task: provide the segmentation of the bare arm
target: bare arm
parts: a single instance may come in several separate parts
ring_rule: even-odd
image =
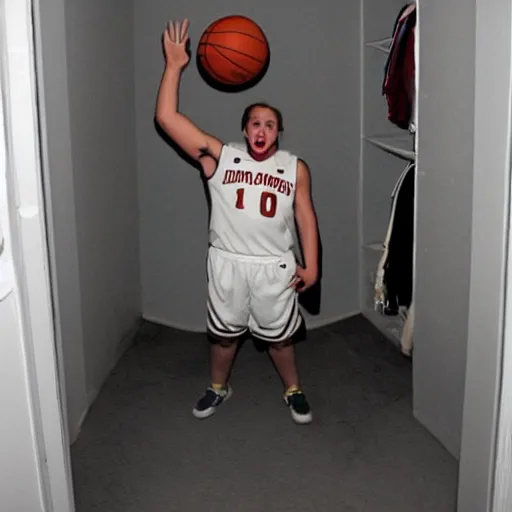
[[[305,269],[298,267],[297,274],[298,278],[303,281],[303,285],[298,291],[303,291],[313,285],[318,278],[318,232],[317,219],[313,204],[311,193],[311,181],[309,168],[304,161],[298,160],[296,192],[295,201],[295,214],[305,259]]]
[[[188,38],[188,21],[186,20],[181,24],[177,22],[170,22],[163,36],[166,63],[158,92],[156,108],[156,120],[162,128],[188,155],[197,160],[205,155],[209,155],[218,161],[222,147],[222,142],[216,138],[204,132],[178,110],[178,97],[181,74],[189,59],[186,49]]]

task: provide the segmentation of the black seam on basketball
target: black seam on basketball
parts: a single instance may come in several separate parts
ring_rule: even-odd
[[[210,64],[208,58],[206,49],[206,45],[205,48],[205,50],[203,55],[204,57],[205,62],[207,65],[211,73],[216,74],[216,73]],[[206,35],[206,42],[208,42],[209,31]]]
[[[223,18],[221,18],[211,24],[209,28],[209,31],[212,32],[219,24],[223,23],[225,19]]]
[[[203,55],[204,57],[205,63],[207,64],[209,73],[213,75],[215,75],[211,77],[220,82],[230,82],[226,85],[237,85],[237,81],[233,81],[228,78],[227,79],[218,74],[213,67],[209,62],[207,54],[208,38],[209,34],[209,31],[206,35],[206,39],[205,43],[200,43],[200,45],[204,45],[205,46],[205,50]]]
[[[210,64],[208,58],[206,49],[206,45],[205,48],[205,50],[203,55],[204,57],[205,62],[207,65],[209,69],[209,72],[215,75],[218,75]],[[206,35],[206,43],[208,43],[208,41],[209,31]],[[204,43],[200,43],[201,45]]]
[[[218,53],[232,64],[238,67],[245,72],[252,76],[253,75],[253,71],[247,69],[242,66],[225,55],[215,46],[209,44],[212,48],[218,52]]]
[[[203,45],[210,46],[212,47],[225,49],[244,56],[249,58],[259,63],[265,63],[265,60],[262,60],[255,57],[251,55],[236,49],[223,45],[217,43],[213,43],[207,42],[209,43],[199,43],[201,44],[199,46]]]
[[[214,79],[225,84],[226,85],[239,85],[239,82],[235,81],[220,74],[208,63],[208,68]]]
[[[229,85],[236,85],[238,82],[228,79],[230,78],[225,78],[216,71],[215,70],[208,59],[208,53],[207,48],[209,44],[208,39],[210,32],[206,36],[206,42],[199,45],[205,45],[204,54],[204,59],[208,67],[209,72],[214,76],[211,77],[219,82],[223,82]]]
[[[209,33],[212,34],[231,34],[229,33],[235,34],[244,35],[257,41],[266,46],[269,44],[266,40],[263,40],[256,36],[241,31],[231,30],[222,30],[216,31],[210,30]]]
[[[210,46],[214,49],[213,45],[206,43],[199,43],[205,47],[205,51],[202,55],[208,67],[207,71],[208,71],[215,76],[211,76],[218,81],[223,82],[228,85],[239,85],[239,82],[233,80],[229,78],[225,77],[217,72],[215,70],[208,61],[206,47]]]
[[[220,22],[221,21],[220,19],[216,21],[207,26],[202,35],[210,33]]]

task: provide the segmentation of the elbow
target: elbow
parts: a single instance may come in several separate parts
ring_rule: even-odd
[[[169,124],[169,116],[162,112],[158,110],[157,109],[155,116],[155,120],[158,125],[163,129],[167,129]]]
[[[172,137],[177,123],[177,115],[168,112],[162,111],[157,110],[155,116],[155,120],[159,127],[163,130],[170,136]]]

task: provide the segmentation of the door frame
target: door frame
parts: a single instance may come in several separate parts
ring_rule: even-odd
[[[474,172],[470,296],[465,390],[459,475],[458,508],[459,512],[503,512],[512,510],[510,437],[512,430],[512,418],[510,406],[512,402],[512,283],[511,212],[510,205],[511,189],[510,150],[511,146],[512,52],[512,0],[476,0],[475,91]]]
[[[56,340],[56,329],[52,296],[45,193],[42,158],[41,123],[36,75],[34,4],[32,0],[0,0],[0,75],[3,106],[3,120],[8,159],[7,168],[7,199],[9,210],[9,235],[18,301],[21,337],[8,341],[19,345],[18,350],[25,366],[25,381],[29,394],[30,426],[34,439],[31,466],[37,468],[39,490],[27,488],[27,492],[38,492],[41,500],[41,512],[74,512],[74,506],[69,438],[66,421],[61,346]],[[3,386],[18,385],[17,382],[3,382]]]

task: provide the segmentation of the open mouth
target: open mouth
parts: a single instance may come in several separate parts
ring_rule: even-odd
[[[256,140],[254,144],[256,147],[261,149],[262,148],[265,146],[265,141],[260,139],[258,140]]]

